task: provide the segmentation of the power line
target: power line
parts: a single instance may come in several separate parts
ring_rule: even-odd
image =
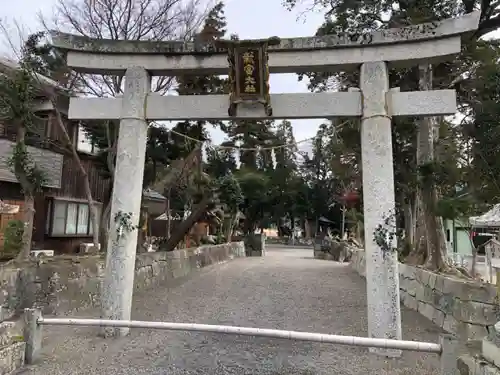
[[[214,149],[219,150],[226,150],[249,151],[263,151],[276,150],[295,147],[300,144],[308,142],[313,140],[317,137],[315,136],[298,141],[292,142],[291,143],[272,146],[264,146],[248,147],[230,146],[220,145],[210,146]],[[206,142],[195,138],[180,132],[178,132],[172,129],[167,129],[167,131],[199,144],[202,144]],[[348,120],[336,126],[336,128],[340,128],[350,122]],[[154,124],[161,126],[161,124],[155,123]]]

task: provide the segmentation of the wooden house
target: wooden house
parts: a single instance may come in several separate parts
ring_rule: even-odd
[[[65,144],[63,134],[56,120],[53,103],[41,94],[39,101],[37,115],[41,118],[35,131],[28,132],[26,139],[29,153],[40,169],[44,171],[46,181],[43,192],[35,197],[35,214],[33,240],[35,248],[43,250],[53,250],[57,253],[73,253],[78,251],[82,243],[92,242],[92,227],[89,216],[89,207],[82,178],[77,162]],[[103,177],[96,166],[95,160],[96,148],[89,140],[79,122],[67,120],[69,97],[67,93],[57,88],[57,83],[45,77],[43,83],[57,89],[58,95],[56,104],[62,116],[71,141],[76,147],[80,159],[87,173],[93,198],[98,204],[100,213],[110,194],[110,180]],[[23,210],[23,194],[15,176],[7,165],[16,136],[15,125],[0,122],[0,198],[4,203],[21,206],[17,214],[0,214],[0,249],[3,242],[1,234],[10,220],[21,219]],[[9,61],[0,60],[0,70],[16,69],[15,64]]]

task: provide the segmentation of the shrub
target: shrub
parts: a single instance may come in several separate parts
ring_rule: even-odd
[[[3,250],[0,255],[3,259],[9,258],[9,259],[13,258],[18,255],[22,247],[22,237],[23,233],[24,225],[23,221],[19,220],[13,220],[9,221],[4,233],[4,243]]]

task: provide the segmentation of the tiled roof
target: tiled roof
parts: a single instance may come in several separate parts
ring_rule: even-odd
[[[167,199],[166,197],[154,190],[148,188],[148,189],[143,190],[143,196],[146,198],[156,200],[161,200],[163,201]]]

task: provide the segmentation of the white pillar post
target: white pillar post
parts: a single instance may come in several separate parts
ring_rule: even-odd
[[[361,127],[364,221],[366,261],[366,271],[369,337],[375,338],[402,339],[399,288],[399,281],[397,253],[392,251],[387,252],[375,241],[375,233],[380,224],[390,232],[395,230],[395,194],[393,162],[391,125],[386,98],[389,88],[389,84],[387,66],[385,62],[372,62],[362,64],[360,82],[362,96],[363,116]],[[391,350],[370,348],[371,352],[387,356],[396,357],[401,355],[401,350]],[[395,241],[386,237],[385,241],[390,249],[397,247]]]
[[[142,191],[148,125],[145,118],[147,96],[150,91],[151,79],[147,71],[141,67],[132,67],[127,69],[125,76],[125,85],[119,131],[111,210],[109,239],[107,244],[106,267],[101,293],[102,297],[102,314],[104,319],[130,320],[133,294],[137,238],[137,228],[139,220]],[[128,334],[130,328],[105,328],[102,333],[106,336],[124,336]]]

